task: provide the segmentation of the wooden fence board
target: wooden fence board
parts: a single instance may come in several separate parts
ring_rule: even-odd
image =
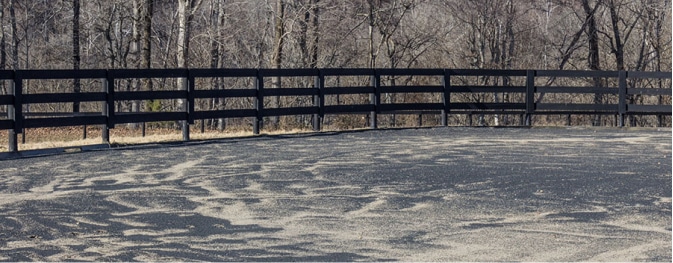
[[[671,96],[671,86],[661,88],[627,87],[627,79],[671,79],[671,72],[520,70],[441,69],[383,69],[337,68],[332,69],[129,69],[95,70],[0,70],[0,79],[11,84],[7,94],[0,95],[0,105],[7,119],[0,120],[0,129],[10,129],[10,151],[16,151],[16,134],[27,128],[91,125],[105,124],[108,129],[122,123],[174,121],[185,121],[191,124],[197,119],[255,117],[253,131],[258,134],[264,117],[291,115],[313,115],[313,129],[320,130],[320,122],[326,114],[368,114],[371,128],[377,128],[377,113],[396,114],[441,114],[445,126],[448,114],[524,114],[526,125],[531,125],[529,115],[557,114],[614,115],[620,117],[619,126],[623,125],[623,115],[671,115],[671,105],[629,104],[630,95]],[[23,81],[32,79],[55,80],[84,79],[102,79],[102,88],[101,92],[24,94]],[[159,91],[115,91],[116,79],[183,78],[186,84],[181,90]],[[156,99],[167,100],[182,100],[185,104],[184,112],[140,112],[132,113],[116,112],[115,104],[120,101]],[[66,103],[70,102],[99,102],[103,105],[101,113],[24,112],[24,104],[45,103]],[[561,86],[540,87],[535,85],[535,77],[592,78],[617,78],[619,87],[583,87]],[[594,93],[612,95],[610,102],[615,104],[557,103],[535,103],[536,95],[547,93],[577,95]],[[451,85],[451,76],[518,77],[525,77],[525,86],[465,85]],[[236,109],[199,111],[195,110],[195,99],[228,98],[247,98],[252,99],[248,109]],[[231,88],[220,90],[199,89],[195,78],[252,78],[255,82],[255,88]],[[312,106],[280,108],[264,108],[265,96],[311,96]],[[277,77],[305,77],[313,80],[314,88],[264,88],[264,82]],[[381,85],[381,76],[436,76],[439,83],[423,85]],[[413,93],[435,93],[433,101],[439,98],[440,102],[419,101],[414,103],[381,103],[382,94],[409,94]],[[370,82],[364,86],[325,87],[325,79],[341,76],[367,77]],[[352,95],[363,94],[370,104],[334,105],[325,105],[325,95]],[[478,101],[484,93],[518,93],[518,102],[498,103]],[[461,101],[451,101],[457,97],[452,94],[460,94]],[[190,135],[183,130],[183,135],[186,140]],[[663,101],[670,104],[670,96]]]

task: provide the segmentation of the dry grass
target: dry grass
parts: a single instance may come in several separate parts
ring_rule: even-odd
[[[101,129],[93,127],[87,127],[87,139],[83,139],[83,127],[67,127],[65,128],[49,128],[27,129],[24,134],[19,135],[19,143],[18,147],[20,151],[27,150],[75,147],[82,146],[102,144]],[[126,127],[119,127],[110,130],[110,143],[118,145],[129,145],[161,142],[182,141],[182,131],[177,129],[157,128],[147,129],[144,137],[140,129],[133,129]],[[193,128],[190,131],[190,140],[204,140],[224,138],[229,138],[253,136],[252,131],[246,130],[226,130],[222,132],[215,130],[207,130],[202,134],[199,129]],[[294,129],[282,130],[262,131],[261,134],[291,134],[308,133],[313,131],[308,130]],[[8,152],[8,131],[0,131],[0,152]],[[22,143],[22,136],[25,136],[25,143]]]

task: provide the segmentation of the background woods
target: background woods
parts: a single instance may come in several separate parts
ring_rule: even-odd
[[[123,68],[228,67],[233,68],[370,67],[534,68],[538,69],[671,70],[671,5],[669,1],[643,0],[592,0],[570,1],[548,0],[450,0],[438,1],[416,0],[180,0],[87,1],[1,0],[0,20],[2,25],[1,67],[23,69],[67,69],[78,66],[83,69],[98,68]]]
[[[529,69],[671,71],[671,2],[657,0],[343,0],[95,0],[0,0],[0,69],[197,68],[426,68]],[[129,79],[114,85],[128,91],[179,90],[185,86],[181,79]],[[162,111],[185,107],[180,100],[126,101],[115,106],[124,111]],[[27,83],[24,88],[27,92],[85,91],[98,88],[94,83],[62,82]],[[538,85],[594,86],[616,86],[609,79],[597,78],[582,80],[549,77]],[[196,108],[217,110],[242,108],[245,98],[198,100]],[[458,83],[478,85],[521,85],[522,80],[503,77],[479,78],[462,77],[454,80]],[[276,77],[268,79],[267,88],[310,87],[315,84],[311,78]],[[584,97],[560,98],[552,94],[541,94],[537,101],[560,100],[601,104],[612,100],[602,94],[588,94]],[[254,88],[254,80],[205,79],[211,89]],[[310,97],[277,97],[264,102],[271,108],[310,105]],[[437,80],[399,76],[385,76],[382,85],[422,85]],[[385,94],[382,100],[391,103],[433,99],[433,94],[420,93],[412,95]],[[31,105],[26,111],[38,111],[62,107],[76,112],[89,110],[99,106],[71,104]],[[272,118],[271,125],[308,125],[311,119],[300,116]],[[507,93],[484,93],[477,99],[489,102],[508,102],[520,99]],[[327,98],[325,103],[337,105],[346,101],[368,102],[369,96],[346,95]],[[367,123],[356,116],[338,116],[326,122],[349,126]],[[486,125],[508,125],[507,116],[479,116],[479,122]],[[333,80],[329,85],[366,85],[370,80],[344,77]],[[657,100],[659,104],[670,104],[671,96],[648,96],[632,95],[630,101]],[[633,80],[628,85],[650,87],[671,86],[670,80],[652,81],[643,84]],[[656,117],[630,117],[630,125],[651,125]],[[610,121],[598,116],[576,118],[599,126]],[[223,130],[227,124],[224,119],[203,121],[205,125]],[[385,123],[394,124],[413,120],[414,116],[392,116]],[[226,119],[234,125],[242,125],[245,120]],[[0,93],[7,94],[7,87],[3,84]],[[557,122],[551,115],[546,121]]]

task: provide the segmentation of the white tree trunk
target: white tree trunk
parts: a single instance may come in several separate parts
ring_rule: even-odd
[[[191,10],[191,0],[178,0],[178,16],[178,23],[177,46],[177,55],[176,59],[178,68],[188,68],[189,42],[189,18]],[[186,102],[183,98],[177,101],[178,111],[186,111]],[[178,89],[183,89],[186,85],[187,80],[183,78],[179,78],[177,81],[177,85]]]

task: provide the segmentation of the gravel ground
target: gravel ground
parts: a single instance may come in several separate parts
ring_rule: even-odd
[[[0,260],[9,261],[453,261],[671,261],[671,129],[563,128],[431,128],[267,136],[172,144],[157,144],[0,161]]]

